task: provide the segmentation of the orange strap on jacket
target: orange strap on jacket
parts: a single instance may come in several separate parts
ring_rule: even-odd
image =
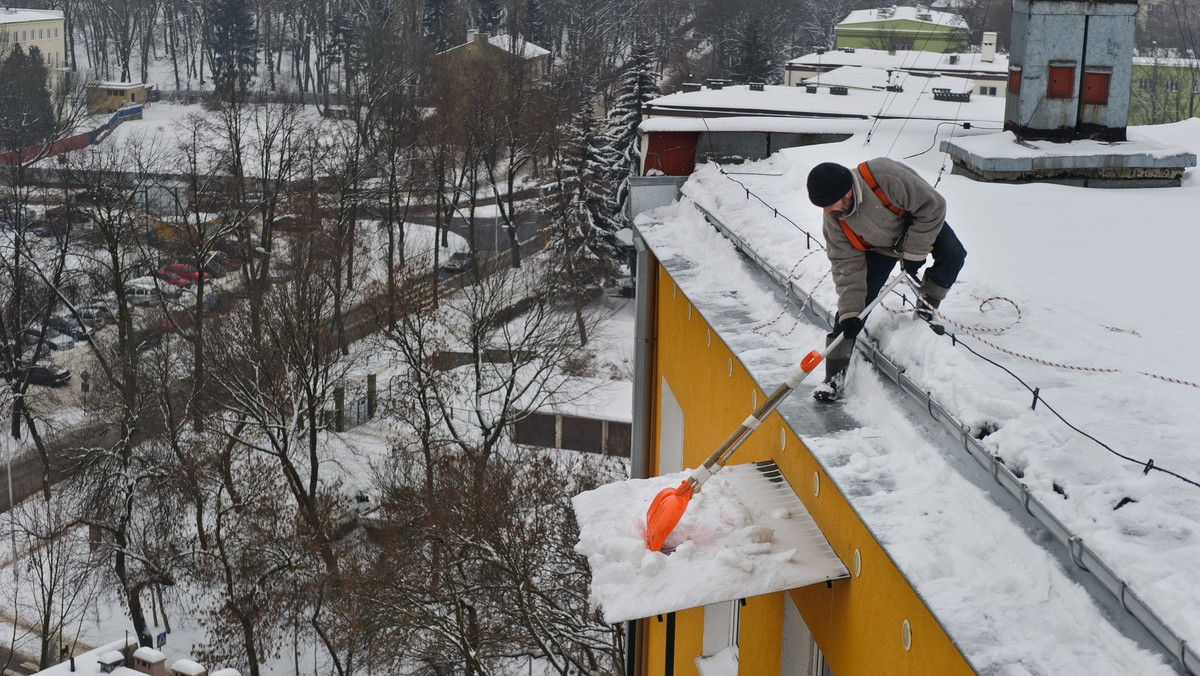
[[[858,165],[859,172],[867,186],[878,198],[884,206],[897,215],[903,217],[907,211],[896,205],[892,204],[875,180],[868,167],[866,161]],[[843,219],[838,219],[838,222],[851,245],[856,249],[862,251],[869,251],[874,247],[858,236]]]

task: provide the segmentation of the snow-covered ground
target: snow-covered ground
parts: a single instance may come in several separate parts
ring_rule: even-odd
[[[795,357],[823,344],[823,331],[804,323],[792,331],[795,300],[781,317],[783,292],[767,289],[692,205],[702,205],[825,308],[837,305],[824,252],[807,255],[805,230],[821,240],[821,211],[807,202],[805,179],[810,168],[826,160],[850,166],[879,155],[907,161],[948,198],[950,221],[969,253],[961,278],[941,308],[954,340],[913,321],[895,296],[870,316],[866,329],[904,372],[974,431],[1061,521],[1099,555],[1181,638],[1194,645],[1200,638],[1200,485],[1200,461],[1195,440],[1200,432],[1200,357],[1193,346],[1200,324],[1192,295],[1200,280],[1192,253],[1200,244],[1194,211],[1200,200],[1200,174],[1191,169],[1179,188],[1104,190],[1043,184],[1011,185],[979,183],[950,174],[948,157],[936,151],[936,122],[881,123],[867,142],[866,128],[844,143],[783,150],[767,160],[735,166],[699,166],[684,188],[684,199],[639,221],[661,259],[677,258],[680,289],[706,317],[733,303],[762,329],[730,328],[722,337],[770,391],[791,368]],[[1033,538],[947,452],[932,444],[876,373],[860,361],[851,367],[847,397],[839,406],[860,423],[857,429],[821,437],[796,430],[844,491],[855,495],[855,508],[976,667],[1007,674],[1171,673],[1170,660],[1121,634],[1127,620],[1113,619],[1068,575],[1058,543]],[[1176,124],[1128,130],[1131,139],[1178,145],[1200,152],[1200,118]],[[624,498],[639,518],[605,520],[599,527],[636,530],[656,489],[680,480],[675,475],[640,491],[632,481]],[[592,552],[639,571],[644,555],[602,549]],[[734,565],[745,557],[697,546],[690,562],[725,556]],[[967,346],[1039,389],[1040,405],[1014,376],[971,353]],[[807,382],[788,405],[814,407]],[[693,583],[726,586],[737,576],[712,575]],[[1051,406],[1077,429],[1053,416]],[[655,568],[658,576],[683,573]]]

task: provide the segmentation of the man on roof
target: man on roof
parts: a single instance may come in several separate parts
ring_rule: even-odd
[[[899,259],[905,272],[915,277],[930,255],[933,261],[924,273],[915,315],[929,322],[964,265],[966,252],[945,219],[946,199],[907,165],[887,158],[875,158],[852,169],[830,162],[819,164],[808,174],[807,185],[810,202],[824,210],[823,231],[838,299],[837,324],[827,338],[827,345],[842,333],[846,339],[826,357],[826,377],[813,393],[819,401],[835,401],[840,394],[857,336],[863,325],[862,309],[877,296]]]

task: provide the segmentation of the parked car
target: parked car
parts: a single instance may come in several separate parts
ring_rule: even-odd
[[[171,271],[160,269],[156,271],[157,277],[169,285],[182,288],[186,288],[192,285],[191,281]]]
[[[472,259],[470,254],[466,252],[458,252],[451,255],[449,259],[439,267],[439,278],[443,278],[450,275],[461,273],[471,265]]]
[[[174,333],[180,331],[188,331],[195,325],[195,312],[189,308],[172,312],[169,317],[163,317],[159,319],[158,326],[160,333]]]
[[[77,342],[83,342],[91,335],[95,333],[95,326],[90,326],[73,316],[69,316],[57,315],[50,318],[48,326],[56,330],[61,333],[69,336]]]
[[[71,336],[63,334],[52,327],[48,326],[45,329],[44,344],[53,350],[68,350],[75,347],[75,341]],[[21,333],[22,341],[27,345],[36,345],[39,341],[41,332],[36,329],[27,329]]]
[[[206,291],[202,303],[205,310],[212,312],[220,311],[226,307],[228,298],[228,294],[219,290],[214,289]]]
[[[63,204],[46,210],[45,215],[45,219],[59,219],[77,225],[84,224],[90,220],[87,214],[77,209],[69,208]]]
[[[147,305],[153,302],[158,295],[157,290],[153,287],[130,283],[125,290],[127,301],[130,305]]]
[[[164,266],[157,271],[158,276],[165,278],[165,274],[173,274],[189,282],[195,282],[201,274],[205,274],[206,278],[211,275],[197,271],[192,265],[175,261]]]
[[[102,311],[107,322],[115,323],[117,313],[119,308],[115,292],[109,292],[103,296],[93,296],[88,302],[88,307],[97,309]]]
[[[70,370],[52,363],[41,363],[29,364],[19,361],[12,373],[11,378],[17,380],[27,379],[30,384],[51,387],[60,387],[69,384],[71,377]]]
[[[77,308],[77,312],[83,321],[97,329],[103,328],[111,321],[115,321],[115,313],[106,305],[92,302],[87,305]]]
[[[215,260],[209,260],[204,266],[204,271],[209,277],[216,278],[224,278],[228,273],[225,267]]]
[[[70,228],[68,223],[65,219],[49,218],[33,222],[30,232],[36,236],[41,237],[64,237],[68,235]]]
[[[215,262],[222,266],[228,273],[240,269],[241,265],[241,260],[231,256],[223,251],[217,250],[212,252],[210,262]]]

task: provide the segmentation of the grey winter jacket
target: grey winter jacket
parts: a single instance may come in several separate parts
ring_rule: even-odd
[[[903,247],[902,259],[917,261],[925,259],[945,220],[946,204],[944,198],[928,183],[907,166],[887,158],[876,158],[867,161],[871,174],[889,200],[912,215],[913,220]],[[859,315],[867,302],[866,256],[852,245],[834,216],[826,213],[823,220],[823,231],[838,299],[838,321]],[[873,247],[875,253],[895,257],[892,246],[902,231],[902,218],[890,211],[866,185],[856,165],[851,169],[855,207],[854,211],[844,219],[858,237]]]

